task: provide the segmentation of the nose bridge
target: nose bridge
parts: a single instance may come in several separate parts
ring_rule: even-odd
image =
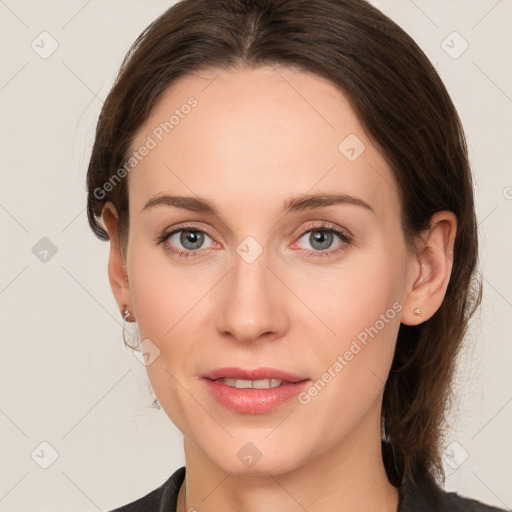
[[[222,334],[229,333],[239,340],[248,341],[255,339],[264,334],[282,334],[288,326],[288,317],[285,307],[286,302],[282,300],[283,286],[268,267],[270,259],[265,251],[258,249],[252,240],[246,240],[237,247],[237,252],[234,257],[233,267],[225,283],[225,290],[222,301],[218,305],[217,327]]]

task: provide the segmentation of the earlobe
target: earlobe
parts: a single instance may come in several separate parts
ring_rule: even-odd
[[[418,240],[416,255],[411,256],[414,260],[412,265],[411,280],[402,312],[401,322],[407,325],[418,325],[433,316],[443,302],[450,279],[453,263],[453,252],[457,226],[457,220],[452,211],[441,211],[433,215],[428,230],[424,232]]]
[[[122,256],[120,248],[118,232],[118,215],[115,207],[111,202],[107,202],[104,206],[102,212],[102,219],[110,241],[110,249],[108,267],[109,281],[121,315],[123,315],[126,308],[131,309],[131,297],[127,272],[125,262]]]

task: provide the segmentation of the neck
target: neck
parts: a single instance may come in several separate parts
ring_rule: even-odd
[[[185,438],[186,479],[180,491],[177,510],[181,512],[199,510],[203,512],[212,512],[220,510],[231,512],[242,510],[249,512],[272,512],[277,509],[316,512],[327,512],[331,511],[356,512],[363,510],[371,512],[397,512],[399,498],[398,489],[389,482],[382,459],[380,437],[371,442],[357,436],[350,436],[341,443],[327,452],[313,458],[291,471],[274,475],[267,472],[248,474],[238,474],[224,471],[210,460],[197,446]]]

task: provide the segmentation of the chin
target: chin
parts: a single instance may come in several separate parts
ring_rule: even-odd
[[[206,457],[223,471],[233,475],[268,476],[268,474],[277,475],[287,473],[296,469],[305,463],[306,456],[302,457],[298,449],[305,450],[304,443],[299,440],[289,440],[287,444],[284,440],[285,436],[276,436],[272,439],[275,432],[269,435],[267,430],[260,438],[249,435],[230,438],[223,443],[216,438],[206,445],[203,436],[200,443],[196,444]]]

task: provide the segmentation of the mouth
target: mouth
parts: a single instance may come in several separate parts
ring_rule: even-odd
[[[221,378],[219,379],[215,379],[215,381],[226,385],[232,387],[239,389],[268,389],[282,386],[291,384],[291,382],[285,381],[278,379],[264,379],[252,380],[229,378]]]
[[[232,368],[220,368],[204,374],[201,376],[213,398],[224,406],[239,413],[256,414],[262,414],[273,410],[291,400],[307,386],[311,379],[282,370],[271,368],[244,369],[231,367]]]
[[[253,388],[258,389],[264,389],[276,387],[283,385],[298,383],[310,378],[279,369],[266,367],[260,367],[253,369],[244,369],[236,367],[226,367],[213,370],[201,375],[202,378],[220,382],[229,386],[241,389]]]

